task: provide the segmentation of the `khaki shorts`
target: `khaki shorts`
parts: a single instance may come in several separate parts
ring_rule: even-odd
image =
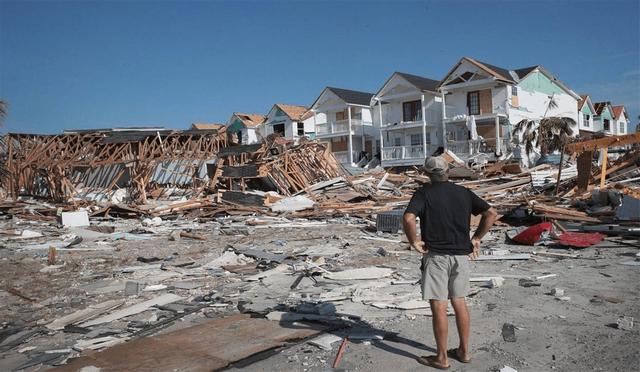
[[[422,257],[422,279],[421,283],[422,295],[423,300],[446,300],[451,298],[466,297],[469,290],[469,258],[465,255],[453,255],[428,253]]]

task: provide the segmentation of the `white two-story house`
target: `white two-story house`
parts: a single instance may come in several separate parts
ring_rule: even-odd
[[[278,133],[283,137],[298,143],[299,139],[303,137],[314,137],[314,131],[313,123],[308,120],[305,120],[308,109],[304,106],[281,104],[274,105],[268,113],[265,120],[261,126],[261,134],[265,137],[274,133]]]
[[[341,163],[351,165],[368,163],[377,152],[376,142],[379,137],[379,127],[373,123],[370,102],[373,94],[364,92],[331,87],[326,87],[310,107],[313,116],[310,120],[314,123],[316,139],[327,144],[334,155]]]
[[[578,123],[579,133],[580,137],[587,139],[592,137],[594,133],[601,131],[603,127],[599,127],[595,124],[599,124],[594,119],[596,112],[595,108],[591,100],[589,95],[581,95],[581,98],[578,102]]]
[[[537,121],[546,117],[569,117],[578,123],[578,112],[576,108],[580,97],[568,87],[540,65],[511,70],[484,63],[464,56],[443,78],[439,88],[442,95],[443,113],[443,124],[446,128],[447,148],[465,159],[480,152],[502,154],[510,145],[510,135],[513,125],[524,119]]]
[[[227,128],[227,132],[234,140],[237,144],[252,144],[260,142],[258,131],[259,126],[264,122],[265,116],[257,114],[249,114],[234,112],[228,121]]]
[[[419,76],[398,72],[394,72],[370,101],[373,111],[374,121],[380,127],[381,165],[385,167],[419,165],[423,163],[425,158],[435,152],[442,143],[441,123],[442,119],[442,106],[437,90],[439,81]]]

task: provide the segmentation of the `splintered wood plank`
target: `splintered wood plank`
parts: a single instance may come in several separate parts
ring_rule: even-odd
[[[320,326],[307,327],[299,324],[294,325],[257,318],[252,318],[248,315],[240,314],[208,322],[157,336],[148,337],[117,345],[104,351],[87,355],[71,361],[69,364],[53,369],[51,371],[77,371],[86,366],[94,366],[103,371],[172,371],[193,372],[218,370],[257,353],[284,345],[288,341],[300,340],[319,334],[327,328]]]

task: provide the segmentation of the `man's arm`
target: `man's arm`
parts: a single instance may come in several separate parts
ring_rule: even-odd
[[[417,235],[416,216],[412,213],[406,212],[403,217],[403,223],[404,231],[411,247],[420,253],[424,255],[427,251],[425,244],[422,240],[418,240]]]
[[[495,208],[492,207],[481,213],[481,217],[482,216],[478,227],[475,232],[471,240],[473,247],[473,252],[469,255],[473,260],[479,256],[480,240],[486,235],[494,223],[497,218],[497,212]]]

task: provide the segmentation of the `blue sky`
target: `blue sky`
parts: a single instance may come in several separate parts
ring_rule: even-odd
[[[607,100],[628,106],[634,128],[640,111],[640,10],[638,1],[422,1],[418,2],[258,1],[183,1],[179,2],[123,1],[101,2],[13,1],[1,0],[0,5],[0,98],[9,102],[9,114],[1,131],[55,133],[67,128],[91,128],[140,125],[162,125],[173,128],[186,128],[193,122],[225,122],[233,111],[264,113],[276,102],[310,105],[325,85],[375,92],[394,70],[441,79],[460,57],[468,56],[509,69],[541,64],[579,93],[590,93],[595,100]]]

